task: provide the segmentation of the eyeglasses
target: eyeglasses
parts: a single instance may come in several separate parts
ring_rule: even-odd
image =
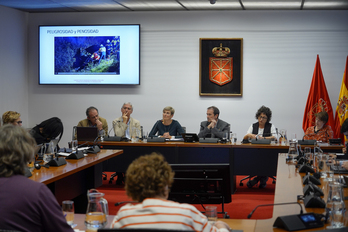
[[[22,121],[18,121],[17,124],[22,124]]]
[[[259,116],[259,119],[263,120],[267,120],[267,117]]]

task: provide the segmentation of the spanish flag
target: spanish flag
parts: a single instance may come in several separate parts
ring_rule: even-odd
[[[328,114],[329,118],[327,124],[331,126],[332,130],[335,131],[334,128],[333,111],[329,97],[326,87],[319,59],[319,55],[318,54],[313,74],[312,80],[308,97],[304,113],[302,127],[305,133],[307,128],[315,125],[316,114],[325,110]]]
[[[345,69],[343,76],[341,87],[340,91],[336,108],[335,117],[335,127],[334,134],[335,138],[341,138],[341,142],[345,141],[344,135],[340,132],[341,126],[345,120],[348,116],[348,89],[347,91],[348,83],[347,73],[348,61],[348,55],[347,57]]]

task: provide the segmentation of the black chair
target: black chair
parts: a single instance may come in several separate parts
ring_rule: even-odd
[[[241,186],[245,185],[243,183],[244,180],[250,179],[249,180],[254,177],[256,177],[256,175],[250,175],[246,177],[242,179],[241,178],[239,185]],[[268,177],[272,179],[273,179],[272,184],[275,184],[276,182],[276,177],[270,176]]]

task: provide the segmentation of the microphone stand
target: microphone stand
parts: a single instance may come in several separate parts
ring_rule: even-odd
[[[259,205],[255,207],[247,217],[249,220],[258,207],[271,206],[281,205],[294,204],[298,204],[300,206],[301,210],[300,209],[300,214],[303,214],[303,209],[301,204],[297,202],[286,202],[288,203],[283,203],[267,204]]]

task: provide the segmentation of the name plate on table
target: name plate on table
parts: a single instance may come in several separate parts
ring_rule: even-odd
[[[251,144],[270,144],[271,142],[271,140],[269,139],[259,139],[255,140],[257,139],[252,139],[251,142]]]
[[[161,137],[148,137],[147,142],[164,142],[167,140],[165,138]]]
[[[298,140],[298,144],[301,145],[314,145],[318,142],[315,140]]]
[[[105,138],[104,136],[104,141],[123,141],[122,137],[116,136],[106,136]]]
[[[218,143],[219,139],[220,138],[199,138],[199,143]]]

